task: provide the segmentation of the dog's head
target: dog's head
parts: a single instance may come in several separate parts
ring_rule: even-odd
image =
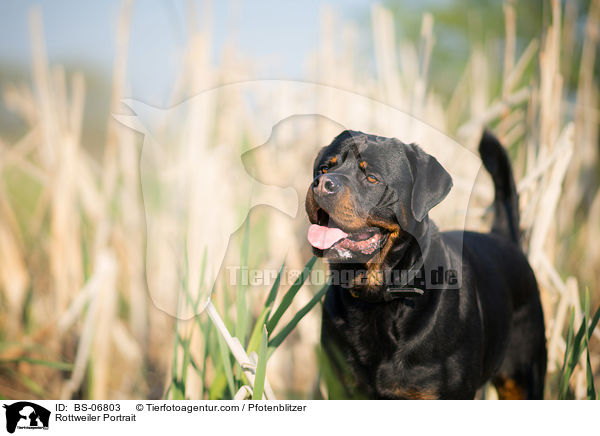
[[[332,263],[354,263],[367,264],[370,268],[398,262],[409,239],[418,241],[428,223],[428,212],[445,198],[452,186],[452,178],[435,158],[414,144],[405,144],[396,139],[376,136],[353,131],[344,131],[319,152],[314,164],[313,181],[307,192],[306,209],[311,225],[307,236],[315,255],[325,257]]]

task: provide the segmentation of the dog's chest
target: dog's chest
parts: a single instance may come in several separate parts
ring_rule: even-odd
[[[342,316],[334,317],[334,324],[344,338],[344,342],[349,346],[352,363],[371,368],[376,367],[381,363],[391,359],[396,355],[401,345],[403,333],[397,327],[397,323],[389,321],[399,317],[399,308],[394,303],[393,307],[346,307]]]

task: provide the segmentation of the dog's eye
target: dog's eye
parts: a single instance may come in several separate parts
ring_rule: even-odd
[[[367,180],[367,181],[374,184],[374,183],[378,183],[379,181],[374,175],[370,174],[366,176]]]
[[[319,167],[319,171],[322,173],[327,173],[327,172],[329,169],[329,167],[325,165],[323,165]]]

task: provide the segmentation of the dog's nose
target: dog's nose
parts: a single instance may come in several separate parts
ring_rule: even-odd
[[[318,195],[325,196],[336,194],[340,190],[341,186],[340,179],[335,175],[331,175],[323,174],[315,178],[313,182],[313,192]]]

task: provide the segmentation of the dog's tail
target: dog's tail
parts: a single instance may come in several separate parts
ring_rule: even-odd
[[[493,134],[485,129],[479,145],[479,152],[484,165],[491,176],[493,181],[495,190],[494,209],[494,219],[492,227],[492,232],[506,237],[518,244],[520,235],[519,232],[519,220],[518,197],[509,158],[504,148]]]

